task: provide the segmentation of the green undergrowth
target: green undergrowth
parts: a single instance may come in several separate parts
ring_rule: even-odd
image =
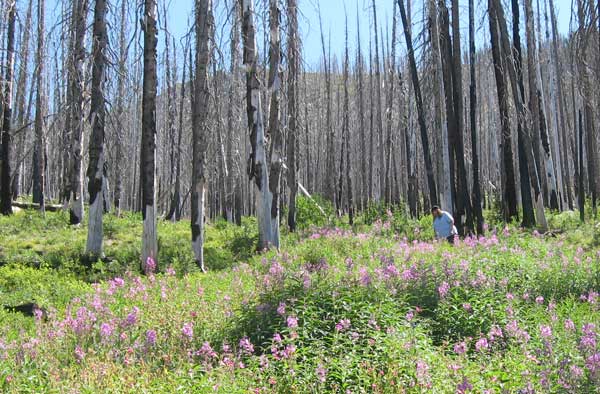
[[[140,216],[132,214],[105,217],[105,258],[87,267],[80,262],[86,235],[85,227],[71,228],[64,213],[41,215],[27,211],[0,220],[0,302],[7,307],[32,302],[45,312],[33,317],[0,309],[0,391],[10,393],[108,392],[117,393],[209,393],[591,393],[598,392],[600,380],[600,251],[596,242],[598,225],[579,225],[576,213],[548,214],[553,231],[544,235],[492,222],[486,238],[461,240],[456,246],[431,241],[430,217],[415,221],[388,207],[373,209],[357,219],[356,226],[320,227],[304,221],[299,234],[282,233],[282,250],[256,254],[256,220],[246,218],[240,227],[220,221],[208,225],[205,250],[209,273],[201,274],[195,267],[189,244],[189,222],[160,222],[158,272],[143,277],[139,271]]]

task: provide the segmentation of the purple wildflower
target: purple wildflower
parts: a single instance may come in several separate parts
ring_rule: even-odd
[[[327,369],[322,366],[324,365],[320,364],[319,364],[316,370],[316,374],[320,382],[323,383],[326,381]]]
[[[100,329],[100,333],[103,339],[104,338],[105,339],[111,336],[113,332],[113,326],[108,323],[102,323]]]
[[[154,346],[156,342],[157,336],[157,334],[155,330],[149,329],[151,330],[147,330],[146,335],[146,344],[149,346]]]
[[[287,324],[288,328],[293,329],[298,327],[298,322],[296,317],[294,316],[288,316],[287,319]]]
[[[448,292],[450,287],[448,283],[444,281],[438,288],[438,292],[440,296],[441,299],[445,298]]]
[[[454,352],[460,355],[466,353],[467,349],[467,345],[464,341],[454,345]]]
[[[193,339],[193,334],[194,336],[193,329],[193,323],[191,322],[187,323],[185,323],[182,328],[182,334],[190,340]]]
[[[254,351],[254,347],[253,345],[247,337],[245,337],[240,340],[239,345],[243,352],[244,353],[248,354],[252,354]]]
[[[489,344],[487,338],[483,337],[476,342],[475,347],[477,351],[482,352],[486,351],[489,347]]]
[[[542,325],[541,327],[540,325],[540,334],[542,337],[547,339],[551,337],[552,335],[552,331],[551,327],[546,325]]]

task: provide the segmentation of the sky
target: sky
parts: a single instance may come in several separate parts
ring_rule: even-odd
[[[303,55],[305,64],[311,67],[318,66],[322,52],[319,22],[319,8],[320,8],[326,45],[331,39],[332,53],[342,56],[344,45],[345,6],[348,12],[349,28],[349,36],[351,50],[355,50],[356,44],[356,30],[357,10],[360,18],[363,51],[368,51],[368,46],[372,33],[372,0],[298,0],[300,13],[299,20],[303,45]],[[171,2],[169,9],[169,30],[176,36],[182,36],[187,30],[187,20],[192,11],[193,0],[166,0]],[[375,0],[379,29],[383,29],[385,34],[386,26],[391,30],[393,8],[394,0]],[[489,38],[487,21],[484,17],[486,0],[475,0],[477,10],[476,21],[479,43],[487,42]],[[570,12],[571,0],[554,0],[559,24],[559,29],[562,34],[566,34],[569,29]],[[468,36],[468,4],[467,0],[460,0],[461,16],[461,35],[463,42],[463,48],[467,49],[466,40]],[[413,30],[419,32],[424,10],[424,0],[412,0]],[[217,26],[222,26],[227,17],[224,13],[217,10],[223,5],[225,0],[213,0],[216,8]],[[399,50],[406,51],[400,24],[398,30],[400,42]],[[413,37],[417,46],[419,38]],[[545,0],[540,0],[542,9]],[[535,9],[537,0],[533,0]],[[256,4],[265,0],[257,0]]]
[[[347,9],[349,26],[349,42],[351,53],[356,52],[357,14],[360,21],[363,53],[368,54],[369,42],[372,38],[373,15],[372,10],[372,0],[299,0],[299,19],[303,49],[303,64],[310,69],[318,68],[322,52],[319,21],[319,8],[321,13],[326,46],[331,41],[331,53],[339,57],[343,54],[344,42],[345,8]],[[190,29],[194,0],[158,0],[161,15],[163,1],[167,1],[168,31],[180,42]],[[216,27],[220,42],[218,46],[226,57],[229,49],[228,45],[230,16],[226,10],[234,0],[212,0],[215,8]],[[475,23],[477,31],[477,46],[489,43],[488,23],[485,17],[486,0],[475,0],[477,11]],[[385,36],[386,29],[391,32],[393,6],[396,0],[375,0],[379,28]],[[569,30],[571,0],[554,0],[561,34],[566,34]],[[412,0],[413,33],[421,32],[425,0]],[[463,49],[467,49],[468,27],[468,0],[459,0],[461,15],[461,38],[463,42]],[[60,8],[60,0],[47,0],[47,26],[53,26],[52,19],[59,20]],[[398,28],[399,45],[397,49],[400,57],[406,50],[400,22]],[[258,37],[262,37],[260,29],[267,16],[265,12],[255,18],[258,30]],[[417,51],[424,37],[413,34],[413,40]],[[159,54],[164,46],[164,31],[159,31]],[[111,0],[113,12],[118,12],[121,0]],[[268,0],[255,0],[255,10],[267,9],[258,5],[265,4]],[[534,10],[538,2],[543,5],[547,0],[533,0]],[[131,4],[141,4],[142,0],[129,0]],[[502,0],[506,3],[505,10],[509,12],[508,0]],[[260,51],[263,44],[260,38],[258,44]],[[524,29],[523,21],[520,28]]]

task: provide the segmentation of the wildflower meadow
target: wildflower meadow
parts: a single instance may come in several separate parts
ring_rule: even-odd
[[[302,235],[286,235],[282,251],[242,254],[231,242],[253,241],[252,231],[221,223],[210,226],[206,244],[228,250],[226,257],[209,250],[215,264],[206,274],[185,265],[183,257],[164,258],[170,252],[165,245],[158,261],[149,260],[144,273],[135,262],[100,261],[80,269],[66,259],[60,267],[51,254],[37,253],[37,259],[27,258],[26,250],[41,247],[26,235],[25,220],[38,228],[34,212],[2,222],[0,293],[5,306],[31,300],[37,306],[32,317],[5,310],[0,311],[0,390],[7,393],[484,393],[591,393],[600,392],[600,251],[589,227],[577,227],[553,234],[528,233],[513,226],[489,228],[486,237],[460,239],[454,246],[427,238],[428,224],[415,224],[403,234],[396,231],[392,215],[368,226],[307,228]],[[56,227],[54,249],[68,254],[69,242],[77,244],[82,236],[77,230]],[[127,248],[128,224],[127,218],[113,222],[115,250]],[[179,224],[162,223],[175,239]]]

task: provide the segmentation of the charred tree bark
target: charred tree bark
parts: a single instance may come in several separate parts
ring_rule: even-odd
[[[85,77],[84,73],[86,56],[84,44],[88,6],[88,0],[80,0],[73,3],[73,41],[70,68],[71,73],[69,84],[71,101],[69,105],[70,126],[70,146],[71,150],[69,168],[69,185],[67,189],[69,205],[70,224],[75,225],[82,223],[84,214],[83,199],[82,164],[83,137],[84,121],[83,117]]]
[[[33,202],[39,204],[41,213],[45,211],[45,184],[46,150],[45,125],[44,111],[46,106],[45,102],[44,87],[44,62],[45,22],[45,0],[38,0],[38,30],[36,60],[36,101],[35,105],[36,109],[35,116],[35,139],[33,157]]]
[[[280,121],[280,91],[282,83],[282,75],[280,62],[281,56],[280,29],[280,12],[277,0],[270,0],[270,13],[269,22],[270,26],[269,71],[269,75],[268,88],[271,93],[271,97],[269,121],[269,132],[268,137],[271,142],[270,146],[269,187],[272,197],[270,217],[271,217],[271,227],[273,234],[272,244],[279,250],[280,242],[279,222],[281,177],[283,166],[283,140]]]
[[[254,13],[253,0],[242,0],[242,34],[244,45],[244,54],[243,59],[246,70],[246,90],[248,126],[250,131],[251,153],[248,164],[249,178],[255,182],[257,194],[257,213],[259,229],[259,235],[258,250],[269,249],[274,243],[274,234],[271,224],[271,207],[272,197],[269,187],[269,176],[266,153],[266,144],[264,130],[263,114],[260,95],[260,82],[257,74],[258,70],[256,51],[256,42],[254,22]]]
[[[94,14],[93,37],[93,54],[90,118],[92,129],[89,144],[89,163],[87,171],[88,183],[88,190],[90,198],[88,224],[88,233],[86,249],[86,253],[99,257],[102,253],[103,229],[103,170],[105,158],[104,148],[105,136],[105,125],[106,113],[104,91],[105,71],[107,42],[106,19],[106,0],[96,0]]]
[[[288,32],[288,55],[287,55],[289,67],[288,82],[288,115],[287,148],[288,186],[290,190],[288,208],[288,225],[291,232],[296,231],[296,198],[298,190],[298,175],[296,153],[297,137],[299,129],[298,124],[298,76],[300,60],[300,52],[298,28],[298,9],[297,0],[287,0],[287,11],[289,23]],[[308,122],[307,118],[304,122]]]
[[[212,0],[196,0],[196,56],[193,101],[193,142],[192,185],[191,203],[192,213],[191,223],[192,247],[197,264],[201,270],[205,271],[203,247],[204,242],[206,183],[205,165],[206,159],[206,148],[208,136],[208,124],[207,120],[208,114],[209,97],[208,72],[212,50],[210,44],[213,30],[212,11]]]
[[[475,61],[476,59],[475,36],[474,15],[474,0],[469,0],[469,42],[470,64],[470,115],[471,137],[473,172],[473,210],[476,222],[476,230],[479,235],[484,234],[483,223],[484,225],[481,201],[481,189],[480,182],[478,145],[477,130],[477,85]]]
[[[505,64],[500,43],[498,23],[496,16],[494,0],[489,0],[488,5],[489,19],[491,38],[491,43],[498,100],[499,104],[502,139],[502,159],[503,197],[504,217],[505,221],[509,222],[513,219],[518,217],[515,176],[513,162],[512,140],[510,127],[508,97],[505,73]]]
[[[409,64],[415,93],[415,97],[418,114],[418,118],[426,172],[427,180],[429,191],[430,204],[437,204],[437,191],[431,156],[429,143],[423,107],[423,103],[413,47],[412,39],[404,5],[403,0],[398,0],[400,12],[404,27],[404,32],[406,43],[408,50]]]
[[[18,134],[16,140],[16,155],[19,161],[16,165],[12,177],[12,185],[13,199],[15,199],[21,194],[23,185],[22,176],[24,171],[25,139],[28,128],[26,124],[28,120],[28,114],[26,114],[26,91],[28,76],[27,70],[29,69],[29,47],[33,4],[33,0],[29,0],[20,46],[21,46],[19,74],[17,82],[15,102],[16,118],[16,125],[22,130]],[[29,93],[30,98],[33,89]]]
[[[454,145],[456,161],[458,169],[458,176],[457,193],[456,197],[457,201],[457,210],[454,217],[458,228],[459,233],[463,234],[473,231],[473,220],[470,197],[467,180],[467,175],[465,163],[463,132],[465,127],[463,97],[462,70],[462,54],[460,38],[460,25],[458,4],[458,0],[452,0],[452,38],[453,50],[452,54],[453,66],[453,96],[456,127],[456,144]],[[463,225],[462,218],[462,214],[466,214],[466,221]]]
[[[15,32],[16,10],[15,0],[8,0],[7,7],[7,16],[8,22],[6,38],[6,59],[4,85],[4,91],[2,137],[1,151],[2,155],[0,158],[1,163],[0,172],[0,213],[4,215],[12,215],[11,166],[12,137],[11,133],[13,104],[12,106],[12,94],[14,67],[15,51]]]

